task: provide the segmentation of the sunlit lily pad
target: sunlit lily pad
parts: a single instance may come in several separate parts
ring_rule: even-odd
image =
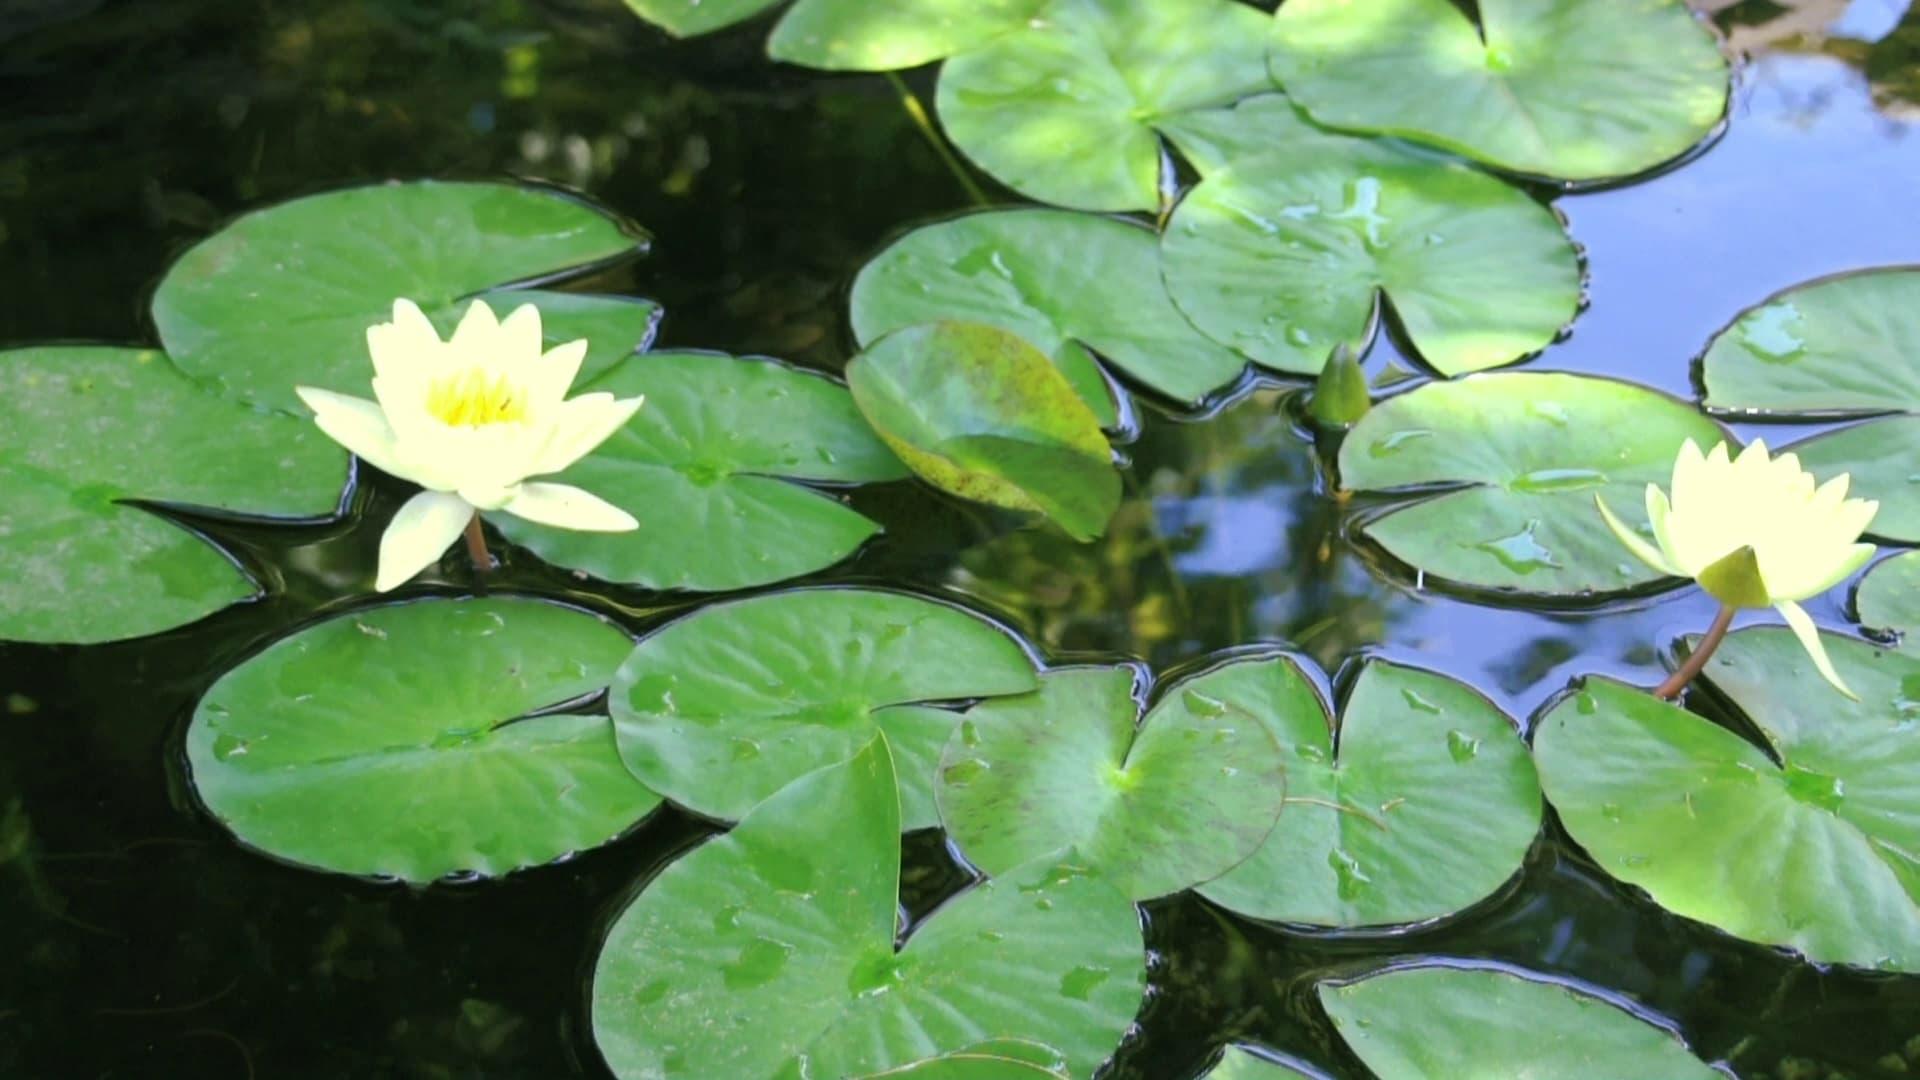
[[[1234,158],[1194,187],[1175,212],[1161,243],[1167,287],[1178,307],[1206,334],[1279,372],[1317,373],[1334,347],[1343,343],[1363,351],[1377,329],[1377,305],[1384,294],[1422,359],[1441,374],[1459,374],[1508,364],[1546,347],[1576,317],[1582,292],[1580,259],[1555,212],[1512,186],[1462,164],[1435,160],[1361,140],[1338,140],[1310,131],[1293,153],[1280,143],[1270,154]],[[1195,127],[1188,136],[1208,157],[1233,151]]]
[[[1875,536],[1903,542],[1920,542],[1920,416],[1920,269],[1900,268],[1857,272],[1804,284],[1777,295],[1741,315],[1712,341],[1700,365],[1705,406],[1728,416],[1779,419],[1855,419],[1892,414],[1808,440],[1793,447],[1807,467],[1821,478],[1848,471],[1853,494],[1879,500],[1882,506],[1869,530]]]
[[[583,487],[630,511],[640,527],[625,533],[592,533],[550,528],[505,513],[487,516],[507,537],[554,563],[606,580],[663,589],[728,590],[769,583],[823,569],[852,553],[880,528],[831,494],[794,481],[846,484],[904,478],[908,471],[863,421],[845,388],[831,379],[769,361],[693,353],[656,353],[632,358],[579,390],[645,397],[645,405],[624,428],[556,479]]]
[[[1452,914],[1489,896],[1517,872],[1539,829],[1542,811],[1538,780],[1513,722],[1478,692],[1445,676],[1378,660],[1367,662],[1348,695],[1337,729],[1313,686],[1290,659],[1232,663],[1190,684],[1225,713],[1266,725],[1282,747],[1287,779],[1287,807],[1269,837],[1249,859],[1199,889],[1208,899],[1247,916],[1281,922],[1337,927],[1412,923]]]
[[[902,946],[896,947],[899,805],[885,739],[875,738],[849,760],[804,775],[752,810],[734,830],[697,848],[660,873],[614,923],[595,967],[591,1021],[596,1042],[617,1076],[772,1080],[797,1077],[852,1077],[891,1069],[993,1039],[1039,1041],[1057,1050],[1072,1076],[1088,1077],[1118,1044],[1142,999],[1146,961],[1137,913],[1124,896],[1068,859],[1051,857],[971,888],[919,923]]]
[[[711,606],[670,624],[643,640],[620,669],[610,696],[622,755],[636,776],[690,810],[719,819],[737,819],[756,803],[811,769],[849,757],[878,731],[886,732],[899,766],[903,815],[909,829],[936,824],[931,791],[934,764],[960,718],[956,712],[918,705],[1030,691],[1037,685],[1031,661],[1011,635],[956,607],[903,594],[853,589],[792,590]]]
[[[168,270],[153,299],[152,314],[163,343],[183,370],[242,400],[302,412],[292,388],[305,385],[366,396],[372,372],[365,339],[366,328],[389,318],[394,299],[411,298],[445,328],[476,294],[505,311],[525,301],[552,312],[552,325],[543,327],[550,345],[587,334],[593,347],[588,374],[633,351],[651,337],[658,312],[651,305],[614,298],[559,296],[539,292],[491,294],[501,286],[569,275],[636,253],[644,244],[628,227],[581,200],[554,191],[510,184],[421,181],[350,188],[282,203],[242,216],[189,250]]]
[[[1690,437],[1704,449],[1729,436],[1686,403],[1637,385],[1599,378],[1553,373],[1497,373],[1425,385],[1376,405],[1350,432],[1339,454],[1340,481],[1351,490],[1396,495],[1391,508],[1364,521],[1362,534],[1434,582],[1534,596],[1583,596],[1622,592],[1664,580],[1629,554],[1600,522],[1594,499],[1601,496],[1623,520],[1647,533],[1643,491],[1649,481],[1667,486],[1678,447]]]
[[[335,512],[348,471],[348,457],[308,423],[249,410],[200,391],[158,351],[72,345],[0,352],[0,639],[85,643],[136,637],[184,625],[258,593],[258,586],[233,561],[182,526],[120,500],[138,499],[280,518],[318,518]]]
[[[1899,635],[1901,646],[1911,651],[1920,650],[1920,595],[1920,552],[1908,552],[1893,557],[1875,566],[1861,582],[1855,600],[1859,621],[1871,630]]]
[[[914,67],[972,49],[1025,26],[1046,0],[890,0],[882,4],[867,0],[798,0],[776,27],[767,45],[772,58],[826,70],[886,71]]]
[[[1617,1004],[1570,985],[1514,970],[1435,966],[1392,969],[1354,981],[1321,983],[1317,995],[1341,1036],[1379,1080],[1441,1080],[1462,1076],[1462,1064],[1471,1062],[1473,1075],[1534,1080],[1594,1080],[1599,1077],[1674,1080],[1724,1080],[1724,1075],[1696,1058],[1674,1031],[1651,1023]]]
[[[1019,1040],[994,1040],[868,1076],[860,1080],[1071,1080],[1059,1053],[1043,1044]]]
[[[912,231],[863,267],[852,290],[851,317],[858,340],[867,344],[892,331],[945,319],[963,319],[996,326],[1016,334],[1054,358],[1077,388],[1089,382],[1074,366],[1085,346],[1131,377],[1185,404],[1195,404],[1234,380],[1245,367],[1245,359],[1197,332],[1174,307],[1162,282],[1156,235],[1141,225],[1095,215],[1047,209],[1021,209],[977,213]]]
[[[1203,1076],[1201,1080],[1323,1080],[1319,1074],[1308,1072],[1294,1066],[1264,1057],[1237,1046],[1228,1046],[1220,1060]]]
[[[1189,111],[1224,105],[1273,87],[1265,63],[1266,24],[1260,11],[1234,0],[1052,0],[1029,27],[947,62],[939,79],[937,105],[941,123],[956,145],[981,168],[1015,190],[1040,201],[1089,210],[1150,210],[1160,207],[1163,152],[1157,127]]]
[[[1234,713],[1208,693],[1216,674],[1174,683],[1144,719],[1135,693],[1137,670],[1125,667],[1064,668],[1042,676],[1038,692],[988,701],[970,710],[945,750],[935,791],[942,823],[968,862],[994,876],[1051,851],[1071,847],[1096,871],[1137,900],[1151,899],[1215,878],[1248,857],[1271,832],[1287,791],[1287,773],[1276,738],[1261,723]]]
[[[639,822],[661,801],[622,767],[609,721],[601,710],[550,711],[601,691],[632,644],[625,631],[583,611],[529,599],[426,600],[341,615],[280,640],[217,680],[197,707],[185,741],[195,787],[210,811],[245,843],[280,858],[321,869],[422,883],[451,875],[494,875],[547,862],[607,842]]]
[[[1920,972],[1920,711],[1920,657],[1825,633],[1824,647],[1861,702],[1848,701],[1820,678],[1790,630],[1759,626],[1730,635],[1706,667],[1711,689],[1729,698],[1767,742],[1765,750],[1730,730],[1633,688],[1596,677],[1548,711],[1537,724],[1535,752],[1543,787],[1570,834],[1612,875],[1647,891],[1660,905],[1743,938],[1796,950],[1815,962]]]
[[[1514,172],[1572,181],[1593,181],[1639,174],[1682,155],[1713,132],[1727,110],[1729,67],[1707,27],[1679,0],[1477,0],[1478,27],[1451,0],[1288,0],[1274,17],[1273,76],[1322,124],[1427,142]]]
[[[882,439],[915,473],[942,490],[991,505],[1043,513],[1078,540],[1100,536],[1120,500],[1121,482],[1098,419],[1055,365],[1034,346],[1008,331],[986,324],[939,322],[897,331],[876,341],[847,366],[847,379],[857,406]]]

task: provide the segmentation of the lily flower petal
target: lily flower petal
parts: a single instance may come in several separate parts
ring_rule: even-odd
[[[375,587],[377,592],[387,592],[401,585],[438,560],[461,534],[474,514],[474,507],[455,495],[424,490],[401,507],[381,538],[378,570]]]
[[[297,396],[315,413],[316,423],[324,433],[367,463],[391,475],[408,478],[398,458],[395,434],[382,409],[374,402],[317,388],[300,386],[295,388]]]
[[[597,392],[581,396],[560,405],[551,441],[541,450],[533,474],[548,474],[562,471],[596,448],[627,424],[642,406],[645,396],[616,401],[611,394]]]
[[[1816,668],[1823,677],[1842,694],[1854,701],[1859,701],[1857,694],[1848,687],[1834,668],[1824,648],[1817,626],[1803,608],[1791,601],[1784,601],[1776,604],[1776,609],[1783,617],[1813,661]]]
[[[536,523],[579,531],[620,532],[638,528],[638,521],[631,514],[599,497],[572,485],[546,482],[530,482],[520,486],[518,493],[502,508],[507,512]]]
[[[1595,503],[1609,528],[1627,549],[1648,566],[1667,575],[1682,576],[1658,549],[1648,543],[1621,521],[1611,510],[1597,493]]]

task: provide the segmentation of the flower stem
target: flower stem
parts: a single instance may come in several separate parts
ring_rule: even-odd
[[[464,536],[469,556],[477,576],[484,575],[492,570],[495,564],[486,544],[482,531],[480,514],[476,511],[470,519],[466,527]]]
[[[883,74],[898,94],[903,108],[918,129],[974,203],[982,208],[991,205],[990,200],[970,176],[941,133],[933,124],[921,102],[898,74],[890,71]]]
[[[1696,645],[1684,663],[1653,691],[1653,696],[1666,700],[1674,700],[1701,671],[1728,631],[1735,612],[1733,607],[1723,605],[1705,634]]]

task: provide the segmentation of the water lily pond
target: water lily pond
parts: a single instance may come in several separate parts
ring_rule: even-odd
[[[306,4],[26,0],[0,23],[0,838],[0,1076],[1228,1080],[1500,1077],[1833,1080],[1920,1072],[1920,409],[1920,13],[1902,0],[1450,0],[327,0]]]

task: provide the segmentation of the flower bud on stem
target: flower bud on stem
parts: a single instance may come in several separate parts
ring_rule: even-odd
[[[1723,604],[1706,633],[1693,649],[1685,662],[1652,692],[1655,697],[1665,700],[1674,700],[1701,671],[1728,631],[1736,608]]]

